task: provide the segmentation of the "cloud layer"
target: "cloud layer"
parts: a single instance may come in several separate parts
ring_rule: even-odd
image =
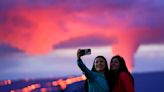
[[[133,61],[133,56],[137,49],[139,45],[146,44],[163,44],[164,42],[163,36],[164,34],[163,28],[164,30],[164,1],[162,0],[128,0],[91,0],[36,0],[9,0],[11,1],[0,0],[0,43],[9,44],[11,47],[16,48],[29,54],[35,54],[46,53],[54,49],[62,47],[67,48],[67,47],[88,46],[93,46],[108,45],[108,44],[113,46],[113,53],[123,55],[127,61]],[[128,67],[132,67],[132,62],[128,62]]]

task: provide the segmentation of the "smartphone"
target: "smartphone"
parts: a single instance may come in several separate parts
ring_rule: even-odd
[[[91,53],[91,49],[81,49],[80,54],[81,52],[81,56],[88,55],[92,54]]]

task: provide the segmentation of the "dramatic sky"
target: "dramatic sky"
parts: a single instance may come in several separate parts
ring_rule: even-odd
[[[0,80],[7,79],[32,78],[51,77],[57,77],[64,76],[81,74],[81,72],[78,68],[76,64],[76,52],[78,48],[92,48],[92,55],[84,57],[86,65],[90,68],[95,56],[100,55],[105,55],[109,62],[112,55],[119,54],[125,58],[128,67],[130,71],[137,72],[160,71],[164,71],[164,25],[164,0],[0,0],[0,73]]]

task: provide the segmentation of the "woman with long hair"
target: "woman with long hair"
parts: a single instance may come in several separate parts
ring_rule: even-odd
[[[109,81],[109,73],[107,61],[105,58],[106,57],[101,56],[97,56],[94,61],[93,64],[92,70],[90,70],[86,67],[81,58],[82,54],[81,56],[80,50],[80,48],[77,52],[77,63],[79,67],[85,75],[87,79],[86,80],[86,84],[85,82],[86,87],[84,88],[86,88],[86,92],[110,92]]]
[[[122,59],[124,58],[118,55],[114,56],[113,56],[110,63],[110,76],[109,74],[110,78],[110,82],[111,92],[134,92],[134,81],[133,77],[129,71],[128,70],[124,59]]]

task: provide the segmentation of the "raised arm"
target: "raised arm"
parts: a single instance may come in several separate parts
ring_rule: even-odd
[[[92,71],[88,69],[84,63],[83,62],[81,58],[80,52],[80,48],[77,52],[77,63],[79,67],[88,79],[92,80],[94,78],[93,75]]]

